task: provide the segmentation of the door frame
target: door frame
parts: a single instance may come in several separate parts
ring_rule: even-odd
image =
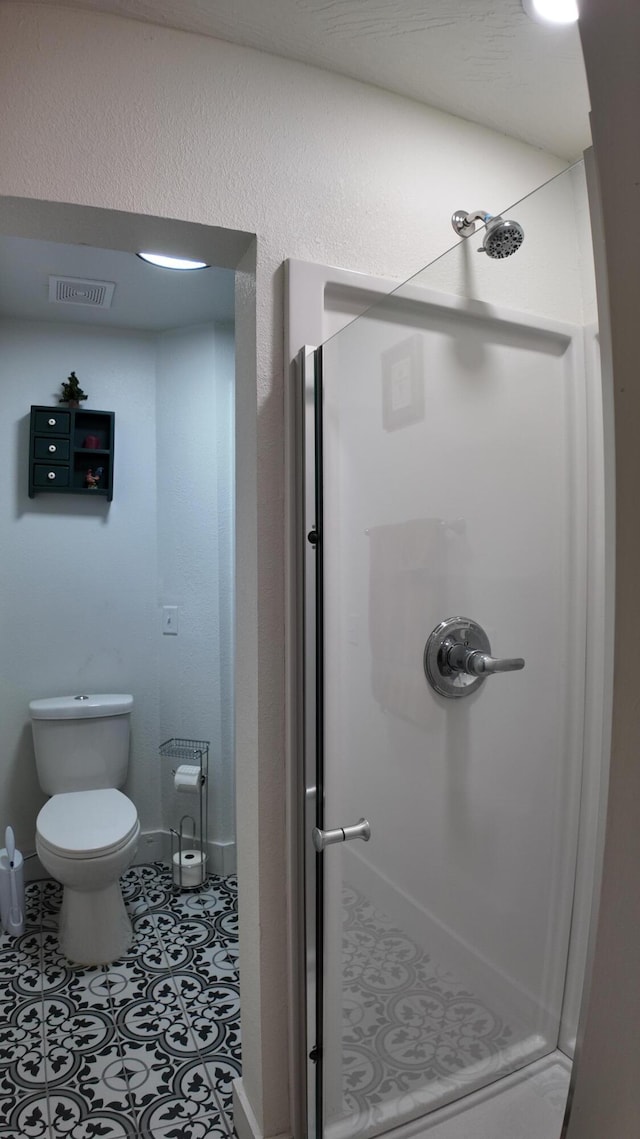
[[[323,859],[312,851],[309,840],[312,829],[323,825],[322,730],[323,715],[322,690],[319,681],[323,668],[322,608],[323,586],[320,536],[322,527],[320,481],[316,476],[321,454],[321,416],[317,412],[321,352],[307,345],[299,353],[298,361],[300,421],[300,478],[304,493],[301,497],[301,533],[304,543],[300,585],[304,611],[301,623],[301,658],[303,662],[302,743],[304,791],[302,862],[304,867],[304,933],[306,988],[305,996],[306,1112],[307,1135],[322,1134],[323,1032],[322,1024],[323,980],[316,949],[323,925],[324,885]],[[310,478],[310,469],[315,469],[316,477]]]
[[[289,932],[288,961],[290,980],[289,1026],[290,1030],[290,1081],[293,1112],[292,1133],[310,1139],[315,1135],[315,1100],[313,1107],[313,1127],[309,1126],[308,1092],[316,1083],[315,1068],[308,1055],[316,1036],[308,1030],[306,1010],[308,960],[305,946],[307,890],[304,877],[307,806],[304,764],[304,586],[303,563],[306,552],[300,540],[304,524],[304,455],[302,446],[303,402],[300,398],[300,352],[315,352],[313,348],[304,350],[304,345],[320,345],[376,301],[396,288],[402,282],[290,259],[285,264],[285,354],[288,381],[285,386],[285,547],[287,554],[285,569],[286,720],[285,725],[286,759],[286,813],[289,821],[287,857],[289,908]],[[314,1036],[309,1045],[308,1034]]]

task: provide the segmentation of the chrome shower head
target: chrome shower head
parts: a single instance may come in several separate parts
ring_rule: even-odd
[[[487,221],[486,230],[482,245],[479,251],[484,251],[490,258],[499,259],[509,257],[518,250],[524,239],[524,231],[518,222],[504,219],[500,216],[496,216]]]
[[[524,239],[524,231],[518,222],[511,220],[505,220],[500,215],[492,216],[484,210],[477,210],[469,213],[461,210],[454,213],[451,220],[454,231],[461,237],[469,237],[475,232],[477,220],[485,223],[486,230],[482,245],[477,252],[484,252],[493,259],[502,259],[510,256],[518,250]]]

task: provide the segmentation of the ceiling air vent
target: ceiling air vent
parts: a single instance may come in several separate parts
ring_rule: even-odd
[[[49,276],[49,302],[81,305],[102,308],[110,308],[115,288],[115,283],[85,279],[54,276]]]

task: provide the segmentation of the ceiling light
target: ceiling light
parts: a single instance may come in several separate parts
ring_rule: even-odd
[[[178,270],[182,271],[203,269],[209,267],[207,263],[191,260],[178,258],[150,252],[138,252],[137,256],[143,260],[151,264],[165,269]]]
[[[541,23],[561,25],[576,22],[579,16],[577,0],[522,0],[524,11],[533,19]]]

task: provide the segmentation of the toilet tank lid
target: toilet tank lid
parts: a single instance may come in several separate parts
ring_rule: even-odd
[[[44,720],[106,717],[128,714],[133,708],[133,696],[126,694],[96,694],[86,695],[82,694],[77,696],[65,696],[34,700],[29,703],[31,718]]]

